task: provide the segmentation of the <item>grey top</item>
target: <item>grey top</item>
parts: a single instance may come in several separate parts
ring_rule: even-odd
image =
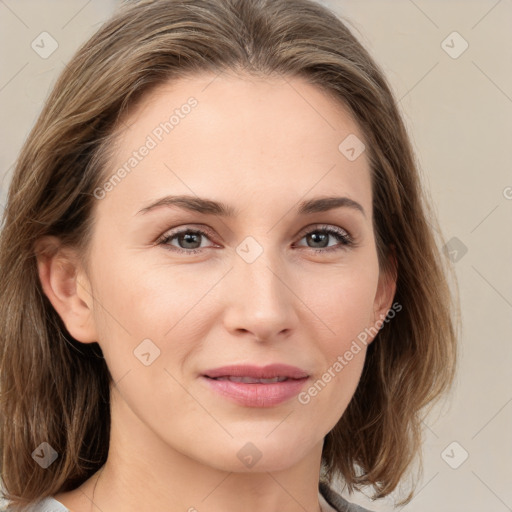
[[[331,488],[325,482],[319,482],[319,493],[322,506],[327,509],[322,512],[329,512],[333,510],[336,512],[371,512],[369,510],[348,502],[344,498]],[[52,497],[48,497],[37,502],[31,505],[25,512],[71,512],[65,506],[53,498]]]
[[[38,501],[23,509],[23,512],[71,512],[65,506],[56,500],[51,497],[49,497]],[[10,508],[6,508],[1,510],[4,512],[9,512],[12,510]]]
[[[53,498],[51,497],[47,497],[31,504],[23,509],[23,512],[71,512],[65,506]],[[8,508],[1,508],[2,512],[9,512],[13,509],[6,507]]]
[[[319,489],[320,493],[324,496],[327,502],[338,512],[371,512],[371,511],[358,505],[350,503],[325,483],[320,481],[319,485]]]

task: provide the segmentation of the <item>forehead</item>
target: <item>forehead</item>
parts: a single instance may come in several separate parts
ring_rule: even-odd
[[[305,196],[332,194],[334,190],[349,196],[356,196],[371,212],[371,183],[369,166],[364,149],[364,135],[346,107],[316,86],[296,77],[262,78],[204,74],[162,84],[144,96],[124,120],[118,135],[115,153],[107,173],[107,179],[122,168],[122,179],[108,195],[108,202],[123,210],[128,202],[132,209],[166,193],[195,195],[217,199],[226,203],[259,201],[260,206],[279,197],[283,204]],[[346,150],[353,146],[362,153],[354,159]]]

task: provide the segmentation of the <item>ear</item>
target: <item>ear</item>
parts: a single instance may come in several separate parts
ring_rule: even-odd
[[[374,302],[372,327],[377,330],[371,340],[375,339],[376,335],[384,323],[384,321],[392,305],[396,290],[397,272],[397,264],[395,251],[394,247],[391,247],[388,256],[388,263],[387,268],[382,270],[379,276],[379,280]]]
[[[63,247],[59,239],[53,236],[47,236],[37,240],[35,245],[38,273],[43,290],[62,320],[72,337],[81,342],[88,343],[97,341],[97,335],[93,315],[93,300],[90,283],[81,265],[78,257],[72,249]]]

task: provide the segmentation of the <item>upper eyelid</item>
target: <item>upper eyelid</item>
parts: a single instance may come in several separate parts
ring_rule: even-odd
[[[182,227],[171,228],[158,238],[157,243],[168,238],[172,238],[182,233],[190,231],[198,231],[203,232],[211,241],[213,231],[205,226],[201,225],[197,226],[193,224],[189,224]],[[335,225],[318,223],[307,226],[300,230],[295,236],[301,238],[313,231],[332,230],[337,232],[339,230],[343,231],[349,238],[353,240],[351,232],[344,228]]]
[[[345,232],[348,236],[352,237],[351,233],[347,229],[342,227],[329,224],[314,224],[306,227],[299,231],[296,236],[299,236],[316,230],[320,231],[325,230],[331,230],[336,231],[340,230]]]

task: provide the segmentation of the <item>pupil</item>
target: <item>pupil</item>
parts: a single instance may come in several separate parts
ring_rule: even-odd
[[[322,244],[321,243],[320,247],[326,247],[328,242],[328,234],[324,233],[315,232],[310,235],[310,237],[313,241],[314,243],[319,242],[326,242]]]
[[[185,248],[190,248],[194,249],[199,247],[189,247],[186,245],[190,243],[195,244],[193,243],[197,244],[197,240],[194,240],[194,238],[196,238],[200,236],[200,235],[193,233],[188,233],[184,235],[183,234],[183,238],[186,246]]]

